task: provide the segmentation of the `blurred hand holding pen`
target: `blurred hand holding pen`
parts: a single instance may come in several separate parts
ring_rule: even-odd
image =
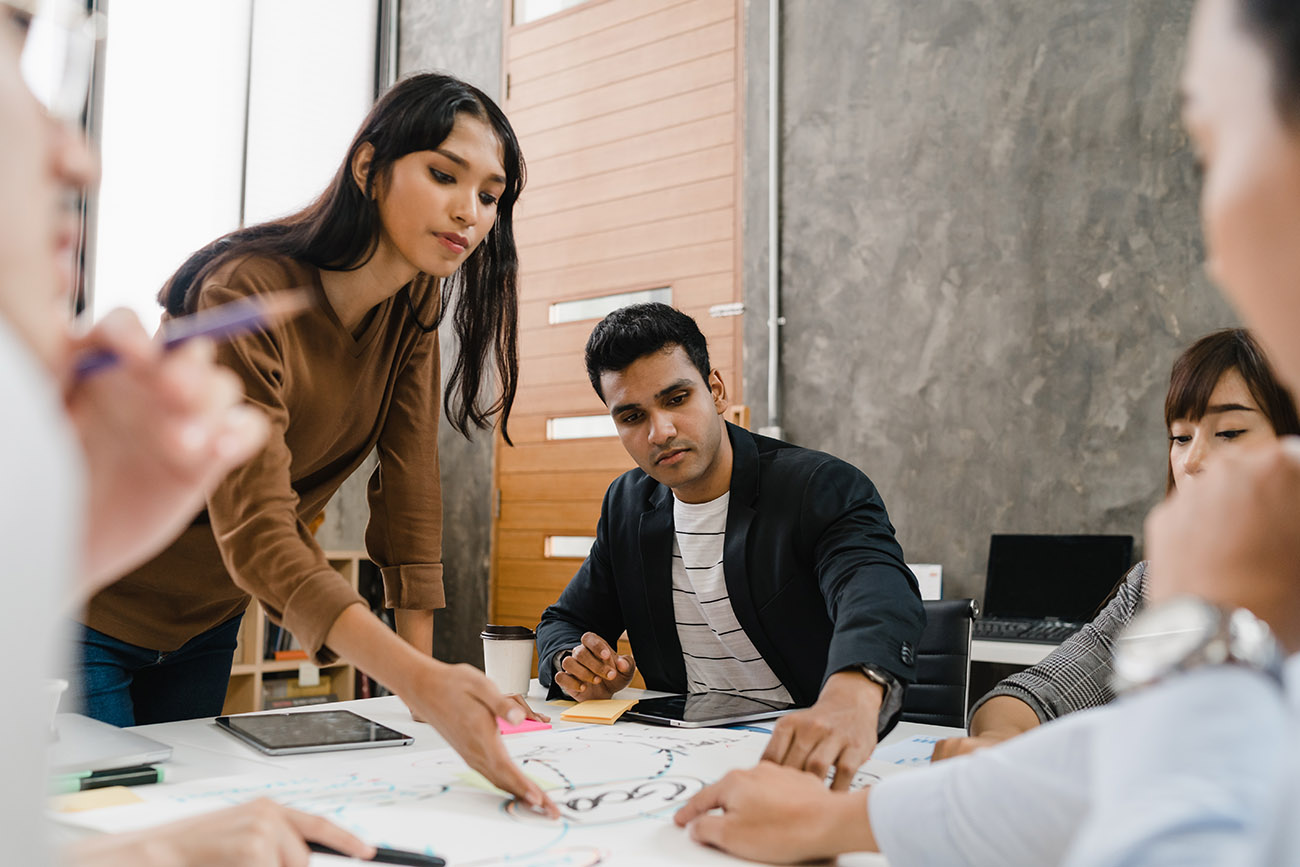
[[[161,341],[165,350],[171,350],[196,337],[204,337],[218,341],[237,336],[292,317],[310,308],[314,301],[309,289],[291,289],[265,295],[248,297],[197,312],[193,314],[165,321],[159,331],[157,339]],[[96,349],[81,354],[74,364],[74,377],[80,379],[115,366],[121,360],[117,354],[108,349]]]

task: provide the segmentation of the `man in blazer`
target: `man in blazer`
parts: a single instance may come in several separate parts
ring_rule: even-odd
[[[692,318],[664,304],[642,304],[616,310],[595,327],[585,350],[589,377],[614,419],[622,443],[640,467],[621,475],[607,490],[592,551],[558,600],[544,612],[538,631],[541,683],[579,700],[608,697],[626,686],[638,664],[648,688],[678,693],[716,691],[789,701],[807,709],[780,718],[763,758],[823,775],[835,768],[834,788],[846,788],[855,771],[898,717],[904,685],[914,677],[915,651],[925,619],[917,586],[897,544],[883,502],[869,479],[856,468],[832,456],[750,433],[723,420],[727,395],[720,373],[709,365],[706,342]],[[636,659],[614,650],[625,629]]]

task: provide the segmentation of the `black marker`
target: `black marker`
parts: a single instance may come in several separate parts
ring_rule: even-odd
[[[411,867],[445,867],[446,861],[439,857],[415,852],[384,847],[376,847],[376,855],[369,860],[373,863],[382,863],[402,865],[411,865]],[[347,857],[344,853],[329,846],[312,841],[308,841],[308,848],[315,853],[336,855]]]

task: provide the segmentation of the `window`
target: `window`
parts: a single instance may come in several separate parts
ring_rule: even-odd
[[[617,431],[612,417],[606,414],[597,415],[548,418],[546,435],[548,440],[558,440],[609,437],[617,436]]]
[[[586,558],[591,548],[595,541],[595,537],[583,536],[546,536],[545,541],[545,556],[549,558]]]
[[[586,0],[514,0],[513,11],[513,24],[521,25],[552,15],[578,5]]]
[[[583,320],[599,319],[622,307],[634,304],[656,302],[667,304],[672,304],[672,292],[669,286],[554,303],[549,306],[549,323],[553,325]]]
[[[120,306],[133,308],[151,330],[162,312],[154,299],[160,287],[188,255],[226,232],[297,210],[325,188],[342,160],[357,125],[373,101],[376,80],[377,4],[355,0],[226,0],[220,3],[178,3],[173,0],[137,0],[112,4],[104,49],[102,128],[99,139],[103,167],[91,264],[93,316]]]

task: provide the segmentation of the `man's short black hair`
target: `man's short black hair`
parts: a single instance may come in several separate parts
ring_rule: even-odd
[[[605,372],[623,371],[638,359],[673,346],[681,346],[707,385],[711,371],[706,341],[693,318],[670,306],[660,303],[644,303],[623,307],[607,315],[593,330],[586,345],[585,359],[588,376],[597,394],[605,401],[599,378]]]

